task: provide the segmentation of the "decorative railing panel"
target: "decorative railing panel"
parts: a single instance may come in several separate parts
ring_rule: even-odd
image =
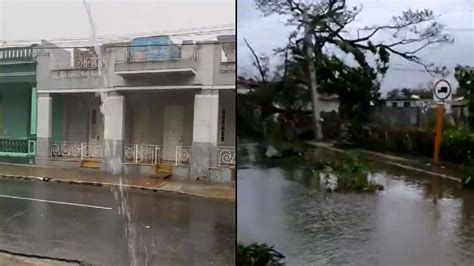
[[[162,163],[171,163],[176,164],[177,162],[177,146],[173,146],[161,145],[163,146],[159,146],[159,162]]]
[[[185,165],[189,164],[191,157],[192,153],[191,152],[191,147],[187,146],[177,146],[176,149],[176,156],[177,160],[176,161],[176,165]]]
[[[12,47],[10,48],[4,48],[0,49],[0,62],[9,61],[17,61],[30,60],[34,59],[33,47]]]
[[[50,52],[50,66],[51,70],[81,70],[85,71],[92,70],[98,70],[99,62],[99,58],[94,48],[92,47],[85,47],[87,48],[59,49],[52,49]],[[102,67],[105,67],[105,58],[106,57],[102,56]]]
[[[17,153],[29,153],[29,140],[27,139],[14,139],[0,138],[0,152]]]
[[[100,160],[102,159],[103,151],[102,145],[96,144],[89,144],[83,143],[82,146],[82,150],[83,154],[82,155],[82,159]]]
[[[52,159],[75,160],[86,160],[84,159],[93,160],[101,160],[103,155],[103,150],[102,145],[98,144],[79,143],[59,142],[55,142],[50,145],[50,151]]]
[[[123,163],[128,164],[155,165],[160,163],[164,163],[176,165],[188,165],[190,161],[191,157],[191,147],[187,146],[168,146],[166,145],[162,146],[147,144],[125,144],[123,152]]]
[[[82,143],[67,143],[63,142],[65,143],[52,143],[50,146],[51,158],[54,159],[80,160],[82,159],[82,153],[83,147]]]
[[[218,163],[219,167],[228,166],[235,166],[236,156],[235,147],[225,146],[218,146],[217,150],[218,158]]]
[[[83,49],[75,48],[74,51],[74,60],[73,65],[74,69],[79,70],[97,70],[100,62],[97,54],[94,49],[95,48],[89,48]],[[105,64],[105,60],[103,56],[102,58],[102,66],[106,65]]]
[[[156,165],[158,161],[158,155],[159,149],[157,145],[141,144],[126,144],[124,147],[124,163],[129,164],[137,164],[152,165]]]

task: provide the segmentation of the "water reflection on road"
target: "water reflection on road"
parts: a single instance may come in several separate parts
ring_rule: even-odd
[[[464,190],[459,183],[383,166],[378,167],[374,177],[386,185],[386,190],[378,194],[356,193],[325,193],[318,189],[319,183],[305,167],[290,167],[284,162],[280,161],[263,167],[261,163],[239,163],[243,168],[238,169],[238,240],[248,242],[266,242],[286,254],[288,265],[318,265],[322,264],[339,265],[343,264],[360,265],[471,265],[474,260],[474,192]]]

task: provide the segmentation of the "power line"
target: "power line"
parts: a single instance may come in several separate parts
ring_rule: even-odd
[[[186,46],[191,45],[195,47],[196,43],[184,43],[179,45],[175,44],[159,44],[137,45],[117,45],[111,44],[109,45],[105,44],[99,46],[102,48],[129,48],[150,47],[169,47]],[[86,45],[88,46],[35,46],[31,48],[38,50],[42,50],[49,49],[47,50],[56,49],[64,49],[85,48],[92,48],[95,46],[91,45]],[[222,42],[216,41],[212,43],[206,43],[206,45],[214,45],[231,44],[235,44],[235,42]],[[25,48],[25,46],[20,47],[18,46],[11,46],[9,47],[3,47],[7,49],[10,48],[12,49]],[[26,46],[29,47],[31,46]],[[0,50],[2,49],[1,47]]]
[[[125,39],[129,39],[137,37],[153,36],[160,35],[166,35],[172,37],[180,37],[192,35],[212,35],[220,33],[230,33],[233,31],[235,35],[235,24],[231,23],[227,24],[223,24],[203,27],[195,28],[182,29],[166,31],[162,31],[135,33],[119,35],[109,35],[97,37],[96,40],[103,42],[113,40],[116,42],[125,42],[124,38]],[[55,39],[50,39],[45,41],[57,43],[80,42],[91,42],[89,38],[57,38]],[[4,44],[18,45],[25,43],[37,43],[42,41],[40,40],[33,40],[19,40],[5,41]],[[121,39],[123,40],[116,40]]]
[[[227,24],[222,24],[210,26],[202,27],[190,28],[173,30],[163,31],[141,32],[137,33],[121,34],[114,34],[110,35],[98,36],[97,39],[104,39],[125,38],[138,36],[157,35],[179,36],[184,35],[205,32],[222,31],[227,30],[231,30],[235,29],[235,23],[229,23]],[[89,38],[57,38],[55,39],[51,39],[49,40],[62,41],[76,41],[89,40]],[[12,40],[18,42],[29,42],[33,40]]]

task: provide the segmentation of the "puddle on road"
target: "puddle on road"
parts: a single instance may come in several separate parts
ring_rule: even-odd
[[[474,192],[462,189],[459,183],[391,168],[380,166],[373,175],[387,186],[381,193],[327,193],[319,190],[319,181],[304,167],[295,165],[290,159],[288,165],[284,162],[265,163],[246,161],[243,169],[238,169],[238,240],[248,242],[259,241],[273,245],[287,256],[287,265],[318,265],[326,263],[332,265],[350,264],[359,265],[470,265],[474,258]]]

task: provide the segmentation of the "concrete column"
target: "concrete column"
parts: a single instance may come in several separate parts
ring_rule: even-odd
[[[104,147],[103,170],[115,174],[119,174],[122,172],[124,131],[125,117],[125,101],[124,97],[115,93],[109,93],[105,98],[103,105],[104,123]]]
[[[192,153],[190,164],[190,170],[191,178],[210,178],[209,167],[217,167],[217,146],[219,106],[219,97],[218,90],[203,90],[195,95],[194,106],[193,134]]]
[[[36,164],[41,165],[47,165],[49,161],[50,157],[50,145],[52,129],[52,97],[48,94],[42,93],[38,93],[37,112],[37,116],[38,120],[37,127],[37,137],[36,160]]]

